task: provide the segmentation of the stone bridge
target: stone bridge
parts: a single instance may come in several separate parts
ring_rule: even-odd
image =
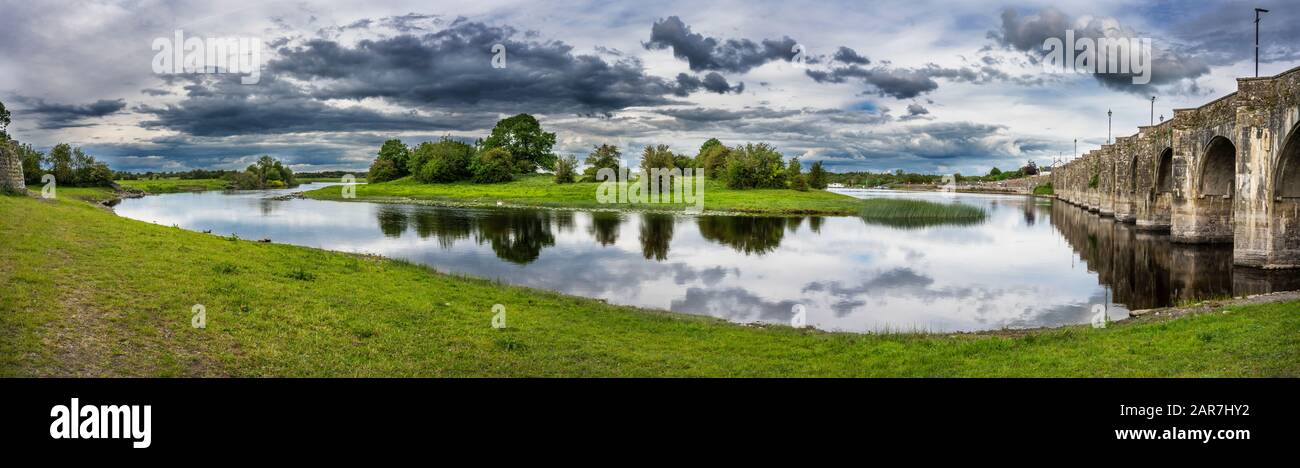
[[[1173,118],[1157,125],[1139,127],[1139,132],[1087,153],[1054,170],[1052,176],[1056,198],[1122,222],[1135,223],[1139,230],[1168,231],[1174,243],[1233,243],[1233,264],[1267,269],[1300,268],[1300,102],[1300,67],[1272,77],[1237,78],[1238,91],[1197,108],[1175,109]]]

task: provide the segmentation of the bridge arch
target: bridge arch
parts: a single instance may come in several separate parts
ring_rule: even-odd
[[[1154,180],[1155,194],[1168,193],[1173,191],[1173,176],[1172,172],[1173,166],[1173,149],[1167,146],[1160,154],[1157,159],[1156,168],[1156,176]]]
[[[1236,149],[1234,143],[1222,136],[1215,136],[1207,144],[1203,153],[1204,157],[1200,165],[1197,189],[1197,194],[1201,196],[1210,196],[1231,198],[1234,194],[1236,174]]]
[[[1279,158],[1275,166],[1277,171],[1276,175],[1273,179],[1274,187],[1272,192],[1276,202],[1300,203],[1300,139],[1297,135],[1300,130],[1300,123],[1297,123],[1290,131],[1286,140],[1279,154]]]

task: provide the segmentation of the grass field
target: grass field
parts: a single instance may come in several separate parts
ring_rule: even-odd
[[[1139,319],[1099,329],[1082,326],[1030,332],[947,335],[827,333],[783,327],[747,327],[695,316],[609,305],[603,302],[441,274],[404,262],[283,245],[240,241],[120,218],[106,210],[67,197],[53,200],[0,196],[0,332],[0,376],[872,376],[1300,376],[1300,303],[1260,305],[1174,319]],[[506,307],[507,329],[491,328],[494,303]],[[191,327],[196,303],[205,307],[206,329]]]
[[[382,183],[357,186],[355,201],[402,202],[488,206],[495,205],[497,201],[516,206],[656,210],[683,210],[684,204],[600,204],[596,198],[598,182],[555,184],[551,176],[535,175],[520,178],[512,182],[496,184],[476,184],[465,182],[442,184],[424,184],[408,178]],[[765,213],[776,214],[856,214],[861,204],[860,200],[844,195],[818,190],[803,192],[786,189],[765,189],[737,190],[729,189],[720,181],[708,180],[705,186],[705,210],[716,212]],[[342,192],[337,186],[306,192],[307,198],[342,200]]]
[[[152,194],[187,192],[225,189],[229,185],[229,181],[222,179],[156,179],[154,180],[121,180],[116,182],[120,185],[145,191]]]

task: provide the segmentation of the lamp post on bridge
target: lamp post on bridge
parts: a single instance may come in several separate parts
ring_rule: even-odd
[[[1154,104],[1156,100],[1156,96],[1151,96],[1150,101],[1151,99],[1151,118],[1150,125],[1154,126]]]
[[[1259,25],[1261,18],[1261,13],[1268,13],[1270,10],[1259,8],[1255,8],[1255,77],[1259,77]]]
[[[1110,110],[1108,110],[1108,133],[1107,144],[1111,144],[1112,126],[1112,120],[1113,112]]]

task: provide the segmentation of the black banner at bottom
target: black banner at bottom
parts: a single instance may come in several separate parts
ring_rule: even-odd
[[[623,446],[699,443],[715,446],[779,447],[811,451],[848,444],[898,449],[909,447],[1034,447],[1041,448],[1121,447],[1138,450],[1175,448],[1187,453],[1281,448],[1296,441],[1300,401],[1300,381],[1289,379],[1247,380],[1105,380],[903,379],[895,380],[576,380],[236,379],[9,379],[2,381],[7,408],[2,437],[5,452],[69,453],[110,451],[146,457],[156,453],[221,454],[328,447],[332,451],[458,451],[473,447],[564,446],[575,441]]]

